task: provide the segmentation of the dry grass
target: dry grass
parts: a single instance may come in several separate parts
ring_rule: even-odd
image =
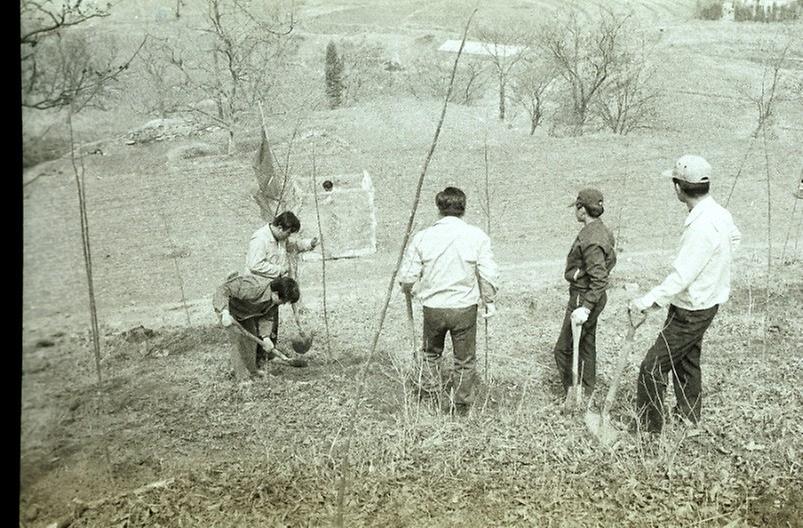
[[[529,137],[523,119],[497,124],[492,99],[471,107],[451,106],[423,196],[454,183],[469,192],[468,220],[480,224],[485,130],[488,138],[495,251],[504,271],[499,316],[491,324],[490,380],[468,418],[457,418],[419,402],[408,381],[410,370],[402,297],[393,298],[378,361],[369,374],[352,448],[346,526],[799,526],[803,513],[800,464],[801,342],[799,255],[790,255],[770,293],[771,313],[766,356],[762,354],[766,225],[762,158],[748,158],[730,206],[745,237],[732,298],[708,332],[703,353],[706,433],[691,437],[678,423],[650,441],[625,434],[610,450],[599,447],[578,416],[563,416],[551,351],[565,303],[561,263],[576,228],[565,208],[580,186],[597,185],[606,193],[606,222],[617,235],[621,252],[610,301],[599,326],[599,390],[604,393],[625,329],[623,283],[653,284],[666,273],[667,252],[675,246],[684,211],[658,173],[685,151],[701,152],[717,169],[715,195],[722,200],[733,183],[752,129],[752,108],[735,98],[734,80],[759,76],[760,69],[740,60],[745,40],[758,41],[774,29],[755,25],[735,27],[684,21],[679,5],[663,0],[639,2],[664,30],[658,50],[669,90],[658,129],[627,138],[594,133],[581,138]],[[219,146],[217,135],[130,147],[117,135],[136,123],[137,116],[88,113],[77,124],[89,140],[93,129],[107,138],[101,155],[87,158],[87,192],[101,319],[105,323],[104,384],[96,387],[88,336],[73,186],[60,162],[35,168],[40,177],[24,188],[24,330],[21,459],[21,526],[39,527],[62,517],[76,526],[320,526],[332,521],[345,418],[381,301],[376,294],[389,277],[412,194],[410,188],[428,146],[439,103],[390,94],[355,107],[307,114],[294,149],[302,153],[315,140],[319,176],[367,169],[376,187],[379,253],[367,259],[327,262],[327,306],[331,322],[332,360],[314,350],[308,370],[271,365],[268,376],[247,386],[236,385],[228,370],[225,334],[213,325],[208,297],[227,272],[241,267],[248,236],[261,222],[248,196],[250,152],[229,160],[215,156],[186,160],[168,154],[195,141]],[[411,4],[381,13],[361,28],[349,21],[369,8],[358,6],[311,22],[302,52],[312,57],[319,43],[313,31],[330,26],[343,34],[370,30],[380,35],[405,12],[404,39],[443,32],[456,3],[440,1],[429,12]],[[779,109],[778,137],[770,142],[775,217],[774,248],[799,219],[790,218],[801,136],[792,106]],[[662,322],[655,317],[637,332],[638,345],[611,414],[619,427],[632,412],[637,367]],[[302,270],[305,305],[317,311],[320,289],[317,266],[308,262]],[[296,119],[272,123],[276,153],[281,159]],[[129,342],[118,332],[143,323],[160,329],[144,342]],[[176,259],[190,305],[192,328],[180,327],[184,318],[174,264]],[[143,1],[139,19],[120,20],[133,35],[157,12]],[[310,174],[308,156],[299,155],[293,166],[299,174]],[[132,492],[146,483],[166,480],[169,486]],[[432,220],[432,210],[421,213],[419,227]],[[305,9],[324,9],[325,4],[307,1]],[[35,346],[44,337],[56,345]]]
[[[500,301],[506,322],[494,322],[491,380],[467,418],[454,417],[419,400],[408,381],[410,367],[401,324],[390,326],[380,347],[385,354],[369,374],[351,454],[353,464],[346,511],[347,525],[433,526],[546,525],[746,525],[795,526],[801,512],[799,447],[801,390],[799,357],[801,324],[792,307],[802,299],[800,282],[785,282],[779,290],[768,356],[761,357],[760,326],[746,319],[747,299],[737,292],[708,333],[703,354],[705,381],[705,432],[691,437],[681,425],[670,423],[662,437],[649,440],[623,433],[612,449],[602,448],[586,430],[579,416],[563,416],[550,350],[559,322],[563,289],[505,291]],[[36,526],[70,512],[74,499],[89,502],[103,496],[115,499],[81,513],[72,526],[107,526],[127,520],[127,526],[236,526],[271,525],[316,526],[331,523],[344,420],[369,333],[363,322],[374,313],[338,303],[332,308],[332,349],[343,368],[317,351],[308,370],[271,366],[267,377],[247,386],[237,386],[228,373],[225,334],[216,328],[162,330],[144,343],[129,343],[120,336],[108,336],[103,366],[109,379],[101,388],[94,385],[88,340],[55,337],[56,347],[33,350],[24,356],[22,512],[38,510]],[[600,390],[604,392],[624,328],[620,318],[625,293],[614,290],[600,328]],[[636,368],[661,322],[655,319],[638,332],[638,347],[612,414],[619,428],[631,416]],[[116,498],[118,493],[166,478],[176,479],[169,487]],[[390,319],[402,321],[402,307],[393,303]],[[537,297],[538,314],[527,297]]]

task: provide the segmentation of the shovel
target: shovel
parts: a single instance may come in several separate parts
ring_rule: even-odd
[[[614,400],[631,352],[631,345],[634,340],[635,331],[646,320],[643,318],[634,324],[632,313],[628,308],[628,330],[625,339],[625,346],[623,346],[617,361],[613,381],[609,387],[603,405],[602,412],[598,415],[589,411],[585,416],[585,422],[588,429],[603,445],[610,446],[616,441],[618,434],[617,429],[610,424],[610,410],[613,404]]]
[[[572,385],[567,392],[564,407],[566,411],[571,411],[579,409],[582,404],[582,385],[579,379],[579,348],[582,331],[582,324],[576,324],[573,320],[571,324],[573,349],[572,372]]]
[[[247,330],[235,319],[233,319],[233,324],[241,334],[263,347],[267,351],[271,351],[278,356],[281,363],[294,367],[303,368],[308,366],[307,360],[303,358],[296,358],[290,359],[278,349],[274,347],[270,341],[265,341],[259,338]]]
[[[407,320],[408,326],[408,330],[410,335],[413,358],[415,360],[417,357],[417,344],[416,335],[413,316],[412,297],[411,292],[405,290],[406,310]]]

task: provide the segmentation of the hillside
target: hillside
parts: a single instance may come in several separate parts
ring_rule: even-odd
[[[803,202],[794,200],[803,161],[803,101],[781,100],[768,141],[752,139],[756,113],[744,89],[762,79],[761,46],[769,39],[792,34],[801,26],[692,21],[693,1],[581,2],[583,14],[593,17],[597,6],[630,6],[651,43],[663,96],[651,128],[623,136],[595,130],[578,137],[551,133],[548,121],[530,137],[526,116],[514,107],[506,123],[497,121],[494,84],[472,105],[450,104],[435,155],[427,173],[415,229],[434,220],[433,194],[450,184],[468,193],[467,222],[486,226],[481,201],[487,145],[493,249],[502,271],[499,316],[478,334],[478,362],[484,381],[480,402],[464,420],[421,404],[410,389],[411,363],[402,297],[395,291],[373,366],[364,364],[418,180],[443,101],[410,95],[400,76],[387,90],[335,111],[312,106],[273,116],[267,122],[274,152],[300,177],[311,174],[313,147],[318,175],[368,171],[376,189],[378,253],[369,257],[327,261],[327,299],[331,328],[331,357],[324,346],[320,261],[301,264],[302,295],[316,339],[308,370],[270,364],[264,378],[238,386],[229,372],[226,334],[217,327],[209,301],[214,289],[229,272],[242,268],[249,235],[262,224],[250,195],[258,128],[242,128],[234,155],[225,155],[226,133],[206,124],[180,124],[181,132],[148,143],[131,140],[152,119],[136,102],[146,96],[144,81],[134,73],[119,87],[122,103],[107,110],[88,109],[75,120],[84,155],[95,286],[103,340],[103,383],[97,383],[91,344],[76,189],[69,158],[55,159],[27,169],[23,176],[23,346],[20,526],[311,526],[332,524],[348,417],[359,382],[365,385],[351,447],[351,477],[346,497],[346,526],[801,526],[803,503],[800,458],[803,328],[798,310],[803,300]],[[736,262],[733,296],[706,336],[703,358],[706,396],[704,428],[691,434],[676,422],[655,442],[623,433],[616,445],[604,449],[586,431],[580,416],[563,415],[551,351],[564,309],[563,259],[578,228],[568,205],[582,186],[598,186],[605,195],[605,222],[617,236],[619,259],[598,337],[600,392],[607,389],[626,329],[624,283],[647,288],[665,276],[686,212],[661,174],[681,153],[703,154],[714,166],[713,195],[730,209],[745,238]],[[470,9],[457,0],[381,2],[298,1],[299,85],[281,96],[302,101],[323,90],[323,52],[329,40],[371,42],[406,65],[437,52],[441,39],[456,38]],[[172,1],[142,0],[116,5],[110,18],[92,23],[130,45],[147,32],[168,34],[204,14],[193,1],[176,21]],[[637,334],[612,418],[621,428],[631,418],[638,364],[664,323],[656,314]],[[509,1],[480,9],[482,22],[543,20],[562,3],[558,0]],[[25,131],[63,140],[62,116],[26,114]],[[803,61],[791,61],[786,76],[803,79]],[[767,251],[773,256],[773,280],[766,290]],[[283,341],[293,322],[282,313]],[[800,39],[793,42],[793,56],[803,57]]]

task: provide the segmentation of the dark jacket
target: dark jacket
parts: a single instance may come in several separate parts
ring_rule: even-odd
[[[270,285],[271,281],[263,277],[249,274],[237,275],[229,277],[222,285],[218,287],[213,298],[213,306],[216,312],[220,313],[224,308],[228,308],[231,315],[238,320],[242,321],[254,317],[260,317],[266,315],[277,306],[272,302]]]
[[[604,293],[609,283],[609,273],[616,264],[615,243],[613,235],[600,219],[582,227],[567,256],[564,277],[570,284],[571,289],[580,293],[582,306],[592,310]]]

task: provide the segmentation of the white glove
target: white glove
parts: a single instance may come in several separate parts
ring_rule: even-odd
[[[652,307],[652,303],[644,297],[640,297],[632,300],[628,306],[631,312],[643,313]]]
[[[590,314],[590,309],[582,306],[575,309],[571,314],[571,320],[573,324],[577,325],[581,325],[585,323],[588,319]]]
[[[486,303],[485,306],[485,310],[482,316],[485,319],[491,318],[495,315],[497,310],[494,303]]]
[[[228,327],[232,325],[234,321],[228,310],[229,309],[225,309],[221,312],[220,317],[220,321],[223,327]]]

